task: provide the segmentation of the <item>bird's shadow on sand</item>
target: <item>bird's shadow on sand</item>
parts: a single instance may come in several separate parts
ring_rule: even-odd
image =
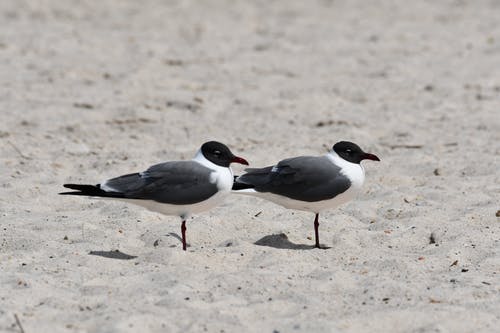
[[[136,256],[130,255],[122,252],[118,250],[113,250],[115,251],[91,251],[90,250],[89,255],[94,255],[112,259],[126,260],[130,260],[138,257]]]
[[[279,234],[275,234],[266,236],[260,239],[254,243],[255,245],[271,247],[279,249],[305,250],[315,249],[315,245],[298,244],[292,243],[284,233]],[[321,245],[320,249],[327,249],[331,248]]]
[[[181,242],[182,244],[182,240],[181,236],[178,235],[178,234],[171,232],[169,233],[165,236],[170,236],[175,238]]]
[[[166,235],[166,236],[170,236],[176,238],[182,245],[182,240],[181,236],[178,235],[178,234],[171,232]],[[192,246],[188,243],[186,243],[187,248]]]

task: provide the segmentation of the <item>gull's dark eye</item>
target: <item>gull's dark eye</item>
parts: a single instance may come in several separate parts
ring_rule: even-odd
[[[349,148],[344,151],[349,154],[352,153],[352,150]]]
[[[222,151],[216,150],[212,153],[214,153],[214,155],[219,156],[223,153],[220,152]]]

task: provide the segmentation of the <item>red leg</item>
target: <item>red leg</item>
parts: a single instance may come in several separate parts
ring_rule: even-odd
[[[315,217],[314,223],[315,235],[315,246],[316,248],[320,248],[319,237],[319,224],[318,217],[319,219],[319,214],[317,213]]]
[[[184,251],[186,251],[186,229],[185,220],[183,220],[182,223],[181,227],[182,239],[182,246]]]

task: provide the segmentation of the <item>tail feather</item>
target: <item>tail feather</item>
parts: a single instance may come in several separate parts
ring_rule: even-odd
[[[234,177],[234,181],[232,189],[234,191],[245,190],[250,189],[254,189],[259,186],[268,182],[269,182],[269,175],[273,168],[273,166],[270,166],[262,168],[246,168],[245,171],[247,172],[242,175]]]
[[[254,185],[241,182],[240,183],[237,179],[237,177],[235,177],[235,181],[233,183],[232,190],[235,191],[247,189],[251,189],[256,187]]]
[[[100,188],[100,184],[95,185],[81,184],[64,184],[63,186],[66,188],[72,189],[77,191],[65,192],[58,193],[61,195],[72,195],[89,196],[104,197],[108,197],[123,198],[124,197],[123,193],[117,192],[109,192],[105,191]]]
[[[234,191],[259,188],[263,185],[267,184],[270,180],[270,176],[273,166],[262,168],[248,168],[244,170],[247,172],[242,175],[235,177],[232,190]]]

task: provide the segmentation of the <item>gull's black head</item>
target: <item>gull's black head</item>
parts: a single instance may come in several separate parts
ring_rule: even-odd
[[[224,167],[228,167],[233,162],[248,165],[248,162],[244,159],[240,157],[235,156],[226,145],[215,141],[205,142],[201,147],[201,151],[204,157],[208,160],[217,165]]]
[[[337,143],[333,146],[333,150],[341,157],[345,160],[354,163],[359,164],[363,159],[368,159],[376,161],[381,161],[377,156],[372,154],[366,153],[357,145],[351,142],[347,141],[342,141]]]

